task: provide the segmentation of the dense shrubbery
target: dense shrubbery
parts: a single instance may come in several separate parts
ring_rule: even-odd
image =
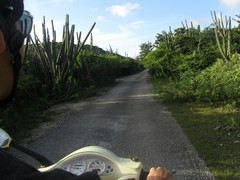
[[[100,85],[105,85],[113,83],[117,77],[122,76],[129,75],[138,72],[142,69],[139,63],[135,60],[131,58],[123,57],[118,55],[114,55],[96,54],[92,52],[85,52],[87,53],[83,53],[78,56],[78,62],[82,64],[82,68],[80,72],[78,68],[74,69],[78,75],[80,79],[80,81],[83,86]]]
[[[240,98],[239,100],[240,94],[240,60],[238,55],[235,55],[238,57],[234,57],[238,61],[233,61],[233,57],[230,62],[224,62],[221,60],[219,60],[213,65],[201,72],[195,77],[196,83],[195,95],[198,99],[213,102],[233,102],[240,103]]]
[[[193,27],[188,28],[188,26],[176,29],[173,33],[170,29],[170,33],[163,32],[156,36],[156,41],[153,45],[155,49],[147,51],[142,48],[142,52],[140,53],[146,56],[142,56],[141,61],[145,67],[149,69],[149,73],[154,77],[159,78],[166,78],[172,81],[169,85],[171,90],[165,93],[167,98],[184,101],[198,101],[217,102],[235,104],[240,104],[240,58],[237,53],[233,54],[233,52],[238,52],[239,47],[239,33],[238,29],[225,26],[225,29],[216,23],[217,28],[209,27],[201,31],[199,27],[197,29]],[[140,47],[146,47],[150,42],[141,45]],[[225,32],[224,36],[220,33]]]
[[[190,101],[198,101],[215,102],[220,102],[234,104],[239,104],[240,90],[240,60],[238,56],[238,62],[234,61],[224,62],[220,59],[211,66],[203,70],[198,72],[189,70],[182,74],[179,80],[170,82],[172,91],[168,91],[167,93],[171,94],[171,98],[172,97],[179,100]]]
[[[180,28],[175,31],[167,33],[158,34],[153,49],[148,46],[152,43],[141,44],[141,49],[140,58],[145,67],[149,69],[149,73],[153,76],[153,90],[156,94],[158,99],[168,103],[164,103],[172,113],[199,153],[203,158],[214,176],[220,179],[233,179],[239,177],[239,169],[235,169],[239,166],[239,161],[235,161],[239,156],[239,143],[240,121],[239,117],[240,103],[240,33],[239,28],[225,29],[230,26],[220,27],[227,21],[216,20],[216,15],[214,12],[215,28],[210,27],[200,31],[194,28]],[[225,154],[235,154],[233,158]]]
[[[84,89],[91,87],[99,87],[109,85],[115,82],[115,79],[120,76],[129,75],[140,71],[143,69],[139,62],[133,59],[128,57],[124,57],[117,55],[97,54],[93,52],[89,51],[84,51],[77,56],[76,62],[70,70],[71,71],[71,77],[70,75],[60,91],[49,87],[49,80],[47,75],[43,77],[43,72],[39,70],[35,63],[29,63],[29,61],[33,62],[35,59],[26,60],[26,65],[23,69],[20,78],[18,88],[18,96],[24,96],[28,93],[28,97],[34,98],[39,98],[39,97],[52,99],[61,97],[65,98],[79,92]],[[47,68],[46,71],[47,74]]]
[[[163,32],[163,34],[158,34],[156,38],[155,47],[152,51],[146,53],[146,54],[141,60],[144,66],[149,69],[150,74],[156,77],[171,77],[177,79],[186,71],[197,71],[202,70],[211,65],[215,62],[217,58],[221,57],[217,47],[216,42],[209,37],[210,35],[214,37],[214,28],[206,28],[204,31],[200,32],[193,27],[191,29],[181,28],[175,30],[175,33],[169,32],[170,33]],[[167,37],[168,41],[166,42],[164,37]],[[169,46],[169,41],[171,43]]]

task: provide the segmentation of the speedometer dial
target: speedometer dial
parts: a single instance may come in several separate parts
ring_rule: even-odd
[[[80,175],[85,171],[86,167],[85,163],[80,161],[79,162],[75,162],[70,165],[69,168],[69,172],[70,172],[76,175]]]
[[[98,173],[98,175],[101,175],[105,170],[105,163],[104,162],[99,160],[96,160],[90,163],[88,168],[89,170],[90,171]]]

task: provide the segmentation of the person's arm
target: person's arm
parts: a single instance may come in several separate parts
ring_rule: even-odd
[[[163,168],[159,167],[157,168],[151,168],[149,173],[147,177],[147,180],[172,180],[173,178],[172,179],[172,174],[167,170]]]
[[[10,179],[10,177],[14,177],[18,175],[22,175],[32,173],[38,172],[38,170],[24,162],[19,160],[16,158],[12,156],[6,152],[2,149],[0,147],[0,179]]]

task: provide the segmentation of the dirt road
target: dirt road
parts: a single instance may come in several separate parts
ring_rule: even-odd
[[[60,120],[53,124],[47,124],[38,132],[42,132],[38,137],[34,137],[32,141],[27,144],[28,147],[44,155],[53,161],[56,161],[78,148],[90,145],[99,145],[107,148],[111,150],[116,154],[123,157],[127,157],[138,156],[145,166],[146,171],[153,166],[160,166],[165,167],[171,170],[175,169],[177,172],[174,179],[211,179],[211,175],[208,171],[208,169],[193,148],[169,111],[158,102],[154,101],[151,89],[151,85],[146,71],[120,79],[118,85],[113,88],[103,95],[87,102],[75,103],[64,106],[59,106],[54,110],[60,112],[64,111],[67,113],[59,116]]]

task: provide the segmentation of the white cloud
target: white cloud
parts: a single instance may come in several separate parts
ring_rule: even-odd
[[[112,14],[113,15],[122,17],[126,17],[127,15],[131,14],[132,11],[139,8],[141,6],[137,3],[133,4],[131,3],[127,3],[123,5],[114,5],[110,7],[106,8],[106,10],[111,12]]]
[[[61,2],[65,2],[72,3],[76,0],[50,0],[50,3],[54,3],[52,4],[57,5]]]
[[[124,55],[127,53],[129,57],[136,57],[139,53],[139,46],[142,42],[141,37],[137,36],[135,32],[134,33],[135,30],[140,28],[144,25],[144,21],[138,21],[131,23],[124,26],[119,26],[119,31],[112,33],[106,33],[97,28],[94,28],[93,33],[93,41],[94,45],[96,45],[104,49],[104,50],[109,49],[109,44],[112,48],[114,52],[117,48],[117,50],[119,54]]]
[[[114,43],[124,40],[122,39],[126,39],[131,36],[131,33],[128,31],[123,31],[112,33],[104,33],[99,30],[101,29],[95,28],[93,31],[94,36],[92,37],[96,37],[96,43],[104,44],[108,46],[109,45],[113,43],[114,41]]]
[[[144,21],[138,21],[131,23],[126,26],[125,27],[125,28],[134,30],[142,28],[144,25],[145,24]]]
[[[240,3],[240,0],[221,0],[222,4],[226,5],[228,8],[233,9],[237,8],[238,5],[239,7]]]
[[[93,31],[93,44],[104,49],[104,50],[109,49],[110,45],[114,52],[116,49],[118,53],[122,55],[127,55],[124,53],[126,53],[131,57],[136,57],[139,53],[139,44],[141,43],[141,39],[140,37],[136,35],[135,31],[141,28],[145,25],[145,22],[141,20],[127,24],[123,25],[118,25],[118,30],[114,32],[107,33],[102,31],[98,28],[95,27]],[[128,4],[120,5],[116,5],[106,9],[106,10],[111,12],[114,15],[122,17],[126,17],[128,15],[132,13],[132,11],[140,7],[140,5],[138,4],[134,4],[126,3]],[[99,16],[98,19],[100,20],[104,18],[105,17]]]
[[[105,18],[103,16],[99,16],[98,15],[97,20],[103,20]]]

